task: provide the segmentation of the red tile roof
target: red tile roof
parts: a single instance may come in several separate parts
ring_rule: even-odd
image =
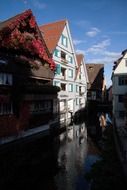
[[[82,61],[84,56],[82,55],[84,54],[76,54],[77,62],[79,67],[81,65],[81,61]]]
[[[42,33],[43,37],[50,52],[51,53],[53,53],[54,49],[55,49],[58,42],[65,26],[66,24],[66,20],[62,20],[60,21],[59,21],[43,25],[39,27]]]

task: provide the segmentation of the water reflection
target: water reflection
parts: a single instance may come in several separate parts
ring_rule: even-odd
[[[55,179],[57,186],[58,189],[63,190],[61,189],[72,190],[70,189],[74,190],[75,189],[77,184],[76,184],[78,180],[77,179],[78,176],[81,175],[83,176],[82,166],[83,166],[84,157],[86,156],[87,152],[87,148],[86,143],[87,145],[87,139],[84,140],[84,142],[85,146],[81,146],[84,144],[79,143],[82,141],[80,140],[79,140],[84,133],[82,132],[81,131],[79,126],[75,126],[69,126],[67,129],[66,133],[64,133],[64,138],[62,133],[62,138],[60,134],[60,139],[62,139],[60,142],[60,148],[58,154],[58,164],[60,169],[59,173],[56,174]],[[64,140],[64,144],[63,142],[63,138]]]
[[[60,169],[59,173],[56,174],[55,179],[56,185],[58,190],[87,190],[90,188],[90,184],[85,180],[85,176],[86,168],[84,167],[87,159],[88,160],[89,160],[88,153],[89,152],[88,149],[89,148],[88,145],[87,133],[87,129],[84,123],[83,124],[70,126],[67,129],[66,133],[60,135],[60,148],[58,154],[58,164]],[[95,158],[97,156],[96,154]],[[92,161],[91,164],[93,163]],[[64,140],[64,144],[63,142]]]
[[[84,123],[79,125],[74,125],[67,127],[66,132],[60,134],[58,138],[54,139],[54,141],[46,143],[46,142],[42,140],[33,144],[30,144],[30,147],[26,147],[24,151],[23,149],[19,154],[18,149],[15,157],[6,159],[6,163],[9,165],[11,170],[7,170],[7,167],[3,168],[5,173],[4,180],[1,177],[3,183],[1,183],[2,187],[6,187],[6,185],[18,189],[19,186],[26,189],[27,187],[31,188],[36,187],[36,189],[40,188],[44,190],[86,190],[90,189],[90,185],[85,179],[85,175],[86,171],[90,169],[91,165],[98,157],[98,152],[94,145],[91,141],[87,136],[87,130]],[[16,166],[14,171],[12,163],[16,157],[21,158],[23,162]],[[8,179],[6,173],[10,172],[9,177]],[[12,160],[9,164],[9,159]]]

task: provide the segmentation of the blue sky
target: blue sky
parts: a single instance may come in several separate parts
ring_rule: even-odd
[[[113,63],[116,59],[120,57],[122,51],[127,49],[127,4],[127,0],[65,0],[7,0],[0,0],[0,22],[7,19],[30,8],[32,10],[38,24],[41,25],[49,22],[53,22],[59,20],[66,19],[68,20],[74,44],[75,49],[76,51],[84,54],[86,63],[105,63],[105,73],[106,83],[108,87],[111,83],[111,79],[110,81]]]

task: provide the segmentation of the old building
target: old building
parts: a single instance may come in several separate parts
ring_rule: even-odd
[[[117,124],[120,127],[124,127],[125,125],[125,110],[124,101],[124,97],[127,92],[127,50],[126,50],[122,52],[122,56],[116,61],[114,63],[113,71],[112,76],[112,80],[113,88],[112,86],[113,100],[113,114]]]
[[[52,85],[53,81],[55,65],[48,50],[31,10],[28,10],[5,21],[0,23],[0,144],[14,140],[27,137],[33,135],[42,134],[54,129],[59,125],[58,104],[57,96],[58,88]]]
[[[88,85],[88,91],[87,96],[88,100],[93,100],[101,102],[104,100],[104,93],[105,89],[104,78],[104,65],[102,64],[86,64],[87,71],[88,75],[89,84]]]
[[[76,68],[79,68],[77,62],[76,55],[74,49],[68,21],[66,20],[61,20],[63,21],[59,21],[47,24],[40,26],[40,29],[44,38],[48,48],[56,64],[56,69],[55,76],[53,82],[54,85],[60,87],[60,91],[58,96],[59,100],[60,110],[60,117],[61,123],[68,124],[70,121],[72,115],[74,115],[75,111],[80,108],[80,104],[79,102],[81,98],[81,93],[79,96],[79,92],[76,92],[76,87],[77,83],[78,85],[77,89],[82,86],[84,85],[82,83],[81,85],[77,82],[75,82],[76,76]],[[85,93],[85,88],[84,91]]]
[[[121,57],[117,60],[114,63],[112,75],[112,86],[113,104],[113,117],[114,135],[118,153],[118,155],[122,164],[125,174],[125,175],[127,174],[127,170],[126,166],[127,162],[127,123],[127,50],[125,50],[121,53]]]
[[[77,61],[78,65],[76,72],[75,84],[76,86],[76,107],[75,109],[76,111],[82,108],[85,108],[86,103],[87,99],[87,91],[88,77],[87,73],[86,66],[83,54],[76,54]]]

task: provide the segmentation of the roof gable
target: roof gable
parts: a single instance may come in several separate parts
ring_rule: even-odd
[[[62,34],[64,28],[66,24],[66,20],[61,20],[63,21],[59,21],[43,25],[39,27],[42,33],[47,46],[51,54],[53,52]]]
[[[54,51],[57,46],[57,45],[62,48],[63,48],[72,54],[73,54],[74,62],[77,67],[77,62],[75,53],[73,44],[71,35],[68,22],[67,20],[61,20],[63,21],[59,21],[47,24],[40,26],[40,29],[41,31],[47,46],[51,54],[52,52],[52,55]],[[60,39],[63,33],[63,35],[65,34],[68,39],[68,47],[61,46]]]
[[[91,88],[97,88],[99,89],[100,88],[101,90],[102,86],[102,82],[104,78],[103,74],[104,68],[104,64],[86,64],[86,65],[88,76],[90,87]]]
[[[0,50],[6,51],[10,51],[11,49],[11,53],[15,53],[15,52],[26,57],[25,59],[27,59],[27,57],[33,57],[33,61],[35,58],[39,58],[41,61],[42,62],[47,61],[45,62],[49,63],[51,69],[53,69],[55,68],[55,64],[51,57],[44,40],[39,29],[34,16],[33,15],[31,10],[28,10],[24,12],[15,16],[1,23],[0,24]],[[34,64],[39,64],[36,62],[34,62]]]
[[[126,64],[127,58],[127,52],[125,52],[122,57],[119,58],[115,63],[114,71],[113,74],[127,74],[127,64],[126,66],[127,62]]]
[[[87,83],[88,81],[88,77],[86,67],[86,65],[84,61],[84,55],[82,54],[76,54],[76,56],[78,67],[76,71],[76,80],[80,71],[81,65],[83,66],[83,70],[86,80]]]

